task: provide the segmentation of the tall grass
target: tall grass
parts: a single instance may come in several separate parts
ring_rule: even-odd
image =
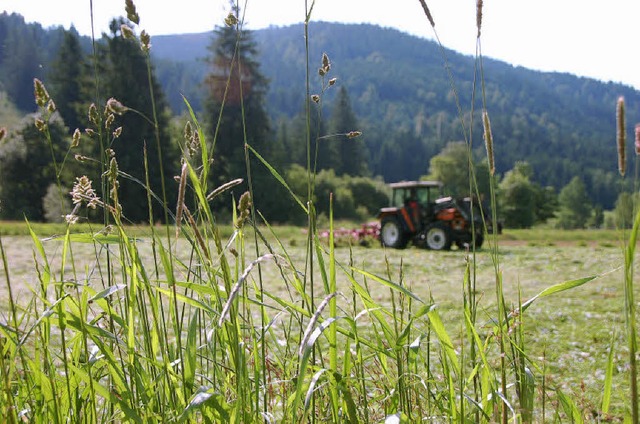
[[[638,350],[636,328],[636,307],[634,297],[634,290],[633,273],[635,254],[638,232],[640,228],[640,211],[634,210],[636,214],[631,232],[627,240],[624,240],[626,244],[623,249],[624,259],[624,310],[626,327],[627,345],[629,356],[630,391],[631,407],[631,420],[635,423],[640,422],[640,415],[638,401],[638,385],[637,376],[638,376],[636,355]],[[620,97],[617,102],[616,109],[618,160],[618,167],[621,178],[624,179],[626,166],[626,142],[625,107],[624,98]],[[634,181],[634,187],[637,187],[637,181]]]
[[[598,275],[570,276],[527,300],[515,299],[509,304],[505,295],[497,233],[489,237],[496,301],[483,304],[476,296],[476,250],[465,253],[465,274],[459,283],[461,323],[447,328],[436,299],[420,297],[405,276],[403,264],[396,270],[387,260],[386,272],[372,273],[354,252],[346,263],[337,260],[331,216],[329,245],[320,240],[313,203],[315,159],[311,141],[317,136],[310,126],[311,106],[307,108],[308,191],[306,200],[288,191],[308,217],[306,250],[299,258],[252,203],[252,156],[268,169],[275,183],[288,187],[278,171],[244,140],[237,148],[244,148],[249,192],[234,204],[233,231],[227,235],[208,201],[236,183],[210,188],[207,184],[215,141],[206,139],[198,118],[186,101],[190,114],[190,126],[201,142],[198,159],[184,151],[174,235],[169,225],[161,235],[150,216],[149,227],[133,234],[123,223],[121,200],[117,195],[118,180],[124,177],[114,161],[103,161],[102,200],[77,186],[78,204],[96,202],[104,209],[104,229],[74,233],[71,226],[52,241],[60,246],[55,259],[31,230],[37,283],[30,299],[15,299],[9,258],[0,239],[0,253],[10,312],[0,325],[1,409],[7,422],[183,422],[498,422],[583,421],[589,413],[547,377],[546,362],[533,356],[527,328],[544,324],[527,319],[527,309],[535,302],[593,281]],[[637,422],[635,375],[635,317],[632,268],[640,213],[625,252],[625,314],[628,324],[631,420]],[[307,60],[307,99],[312,98],[308,28],[315,2],[305,3],[305,41]],[[76,262],[73,250],[88,244],[94,249],[91,263]],[[610,391],[615,358],[612,338],[604,386]],[[147,182],[150,208],[156,195],[167,205],[177,202],[162,193],[151,193]],[[481,71],[480,33],[482,9],[478,3],[478,64]],[[483,74],[478,72],[484,110],[491,108],[484,100]],[[607,389],[599,412],[609,413]],[[420,2],[433,28],[435,23],[426,3]],[[184,204],[185,195],[196,199],[190,211]],[[491,184],[492,209],[496,212],[495,185]],[[459,105],[462,128],[474,127],[464,119]],[[241,16],[235,24],[240,38],[243,21]],[[328,56],[318,59],[319,66],[328,67]],[[492,138],[488,118],[484,138]],[[132,2],[127,1],[127,14],[135,13]],[[51,264],[54,259],[61,263],[57,274]],[[469,153],[475,135],[468,133]],[[174,218],[167,207],[164,221]],[[269,266],[273,280],[264,280]],[[477,190],[473,174],[469,189]],[[384,299],[375,294],[385,289]]]

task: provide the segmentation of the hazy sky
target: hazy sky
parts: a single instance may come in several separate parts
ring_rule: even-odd
[[[481,43],[483,55],[537,70],[567,72],[606,81],[622,82],[640,89],[640,0],[610,0],[606,2],[593,0],[484,0],[484,12]],[[311,20],[357,23],[371,23],[394,28],[425,38],[434,39],[435,34],[423,12],[418,0],[316,0]],[[153,35],[210,31],[222,22],[229,10],[229,0],[134,0],[141,18],[140,27]],[[437,35],[444,46],[466,54],[474,54],[476,47],[476,0],[426,0],[434,19]],[[90,0],[0,0],[0,10],[21,13],[28,22],[39,22],[44,26],[61,25],[68,28],[72,23],[81,34],[91,35]],[[273,25],[280,26],[304,21],[305,0],[247,0],[245,21],[249,29],[258,29]],[[112,17],[124,15],[124,0],[93,0],[94,19],[97,37],[108,29],[108,23]]]

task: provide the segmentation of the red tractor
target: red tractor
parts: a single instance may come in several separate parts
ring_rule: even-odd
[[[478,249],[483,243],[485,231],[491,231],[491,222],[486,209],[483,211],[478,202],[468,198],[457,200],[450,197],[441,197],[442,183],[437,181],[406,181],[389,184],[393,191],[390,206],[381,209],[378,215],[381,224],[380,237],[381,242],[384,246],[401,249],[405,247],[410,240],[414,245],[435,250],[449,250],[453,243],[460,248],[464,248],[474,245]]]

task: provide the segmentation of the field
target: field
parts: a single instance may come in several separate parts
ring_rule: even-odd
[[[590,276],[598,277],[581,286],[537,300],[524,314],[517,330],[525,340],[527,361],[536,380],[535,420],[563,421],[567,413],[556,391],[569,397],[587,420],[617,420],[623,416],[628,396],[628,371],[626,363],[624,317],[621,312],[624,306],[623,255],[617,232],[595,231],[562,232],[542,230],[507,231],[499,237],[498,259],[503,278],[503,290],[506,306],[511,311],[545,289],[564,281]],[[405,287],[425,303],[434,304],[459,357],[463,359],[469,349],[463,314],[465,310],[464,299],[469,297],[465,276],[471,255],[463,251],[436,252],[412,248],[401,250],[384,250],[376,242],[370,247],[340,247],[333,250],[338,267],[336,281],[338,310],[353,316],[362,312],[362,299],[347,275],[356,275],[355,279],[365,285],[373,302],[381,309],[392,311],[390,317],[402,321],[395,313],[406,314],[408,298],[392,286],[362,276],[350,269],[349,265]],[[2,225],[5,235],[2,239],[8,263],[12,293],[16,303],[25,307],[31,299],[38,296],[40,283],[36,270],[43,271],[43,261],[31,238],[24,235],[24,224]],[[104,278],[98,278],[98,267],[106,267],[105,246],[91,243],[70,243],[66,271],[60,271],[64,241],[59,239],[43,242],[52,275],[72,275],[97,292],[104,288]],[[496,277],[491,250],[487,245],[475,254],[475,293],[477,304],[477,331],[482,340],[495,332],[496,303]],[[275,246],[274,253],[280,257],[288,256],[299,270],[305,269],[306,230],[294,227],[277,227],[267,239],[268,245]],[[294,303],[301,299],[290,284],[283,284],[283,269],[266,260],[260,270],[262,289],[277,301],[270,305],[282,314],[284,298]],[[136,234],[136,246],[146,270],[154,270],[153,237],[143,228],[131,228],[129,233]],[[613,352],[611,415],[602,415],[603,392],[611,342],[618,346]],[[175,247],[177,263],[187,263],[193,247],[182,237]],[[316,264],[315,288],[316,306],[326,296],[320,266]],[[4,281],[0,294],[4,322],[8,321],[8,291]],[[246,253],[255,251],[252,232],[248,231],[243,244]],[[41,236],[54,235],[57,229],[50,226],[35,226],[35,232],[54,231]],[[221,231],[229,236],[234,232],[230,227]],[[444,377],[436,371],[432,377],[437,380]],[[253,287],[257,290],[257,280],[251,276]],[[330,250],[324,243],[326,261]],[[158,285],[162,285],[166,276],[161,275]],[[123,272],[116,264],[114,274]],[[112,246],[115,256],[118,249]],[[361,329],[365,335],[370,331]]]

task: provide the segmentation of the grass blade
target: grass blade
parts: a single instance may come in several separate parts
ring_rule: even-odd
[[[247,148],[257,157],[270,172],[273,176],[282,186],[286,188],[296,202],[302,209],[305,213],[308,213],[308,210],[298,196],[293,192],[284,179],[257,151],[247,144]]]
[[[431,327],[435,332],[438,339],[456,374],[459,375],[460,369],[459,360],[449,336],[436,309],[432,308],[427,314]]]
[[[603,392],[602,405],[601,407],[603,414],[608,414],[609,412],[612,389],[613,379],[614,363],[615,337],[616,335],[614,330],[611,339],[607,360]]]
[[[567,281],[554,285],[543,290],[523,304],[522,305],[521,312],[523,312],[532,304],[538,299],[577,287],[587,283],[599,277],[599,275],[591,276]]]

